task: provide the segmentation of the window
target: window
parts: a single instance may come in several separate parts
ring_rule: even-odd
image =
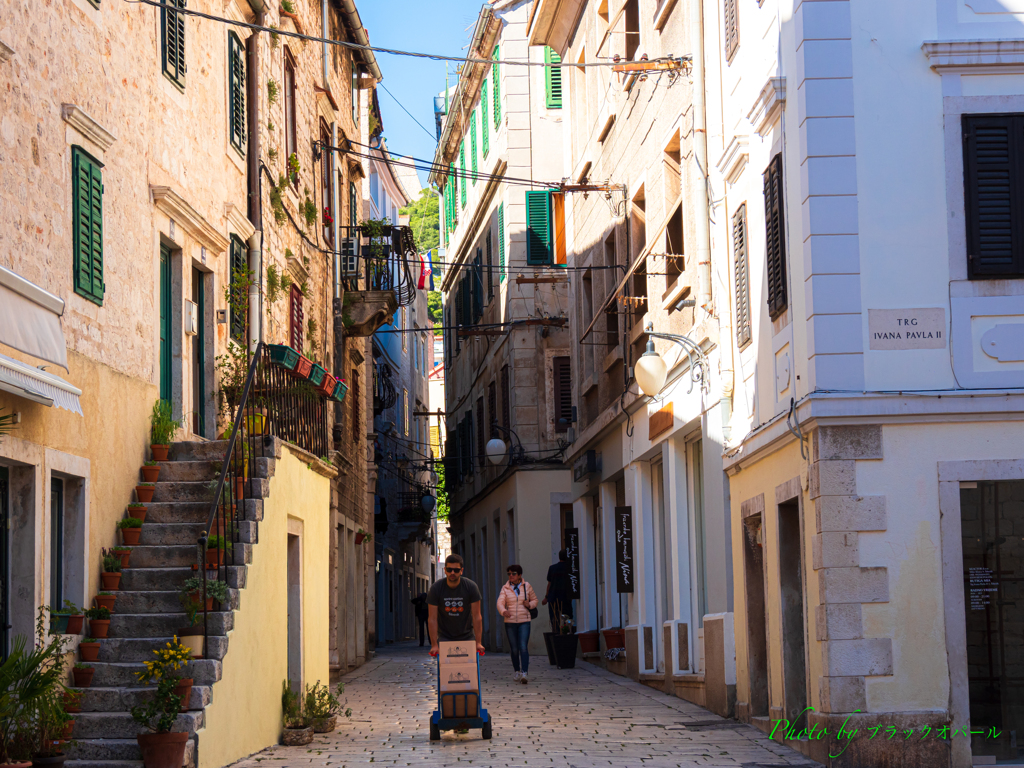
[[[62,606],[65,598],[64,587],[64,549],[65,515],[64,481],[58,478],[51,478],[51,512],[50,521],[51,525],[50,594],[50,605],[56,607]]]
[[[635,57],[640,45],[639,6],[639,0],[627,0],[624,6],[623,10],[625,29],[625,57],[627,61],[632,61]]]
[[[408,437],[410,430],[410,418],[409,397],[407,389],[403,389],[402,393],[403,413],[403,434]]]
[[[546,103],[547,108],[562,109],[562,66],[549,66],[555,64],[560,64],[561,58],[551,47],[545,46],[545,63],[549,65],[545,67],[545,81]]]
[[[283,95],[285,115],[285,134],[286,160],[297,153],[296,112],[296,95],[295,66],[294,59],[286,46],[284,52],[284,82]],[[293,181],[297,189],[298,181],[296,177]]]
[[[724,0],[724,21],[725,51],[726,59],[730,62],[739,44],[738,5],[738,0]]]
[[[472,280],[472,292],[473,324],[479,321],[483,312],[483,285],[482,252],[480,248],[477,248],[475,258],[473,264],[473,271],[470,279]]]
[[[464,140],[460,142],[459,155],[459,166],[460,172],[464,173],[466,169],[465,150],[465,143]],[[465,181],[464,179],[463,182],[460,186],[460,205],[464,208],[467,202],[467,191]]]
[[[493,260],[492,235],[489,229],[486,236],[485,246],[487,285],[488,300],[493,299],[494,294],[493,273]]]
[[[476,180],[476,174],[478,169],[477,162],[477,150],[476,111],[474,110],[470,115],[469,127],[470,133],[470,143],[471,167],[474,175],[471,178],[471,183],[475,186]]]
[[[352,405],[352,439],[357,446],[362,440],[362,428],[360,412],[361,405],[360,390],[360,373],[357,368],[353,368],[351,373],[352,383],[350,396]]]
[[[497,222],[498,242],[499,276],[499,283],[504,282],[506,275],[505,250],[503,203],[498,206]]]
[[[489,151],[489,135],[490,129],[488,117],[488,82],[486,78],[481,83],[480,107],[481,109],[481,129],[482,151],[482,156],[485,160]]]
[[[232,234],[230,245],[230,283],[234,291],[238,282],[237,290],[245,294],[233,296],[230,311],[230,328],[231,338],[240,345],[245,343],[248,316],[248,291],[246,285],[249,274],[247,263],[245,243],[236,235]],[[300,346],[295,348],[301,351]]]
[[[185,7],[185,0],[165,0],[165,5],[161,9],[162,65],[162,69],[165,75],[181,88],[185,86],[185,74],[187,69],[185,59],[185,15],[173,9]]]
[[[770,317],[774,320],[787,308],[787,282],[785,258],[785,236],[783,186],[781,154],[776,154],[763,174],[765,210],[768,302]]]
[[[550,265],[552,261],[551,210],[551,193],[547,191],[526,191],[527,242],[527,265]]]
[[[77,146],[72,148],[73,204],[73,263],[75,292],[95,303],[102,306],[104,294],[103,262],[103,187],[101,170],[102,164]]]
[[[502,426],[507,429],[511,429],[511,407],[510,374],[508,365],[504,365],[501,370],[502,411]]]
[[[497,429],[493,426],[497,423],[497,383],[492,379],[488,386],[488,404],[487,402],[488,411],[487,415],[489,419],[488,424],[488,432],[491,438],[498,437]]]
[[[407,327],[407,308],[403,305],[400,309],[399,329],[403,332],[400,332],[401,342],[401,348],[404,353],[408,350],[408,334],[404,332]]]
[[[485,425],[484,402],[483,397],[478,397],[476,403],[476,455],[481,467],[483,467],[486,461],[485,448]]]
[[[1019,215],[1024,199],[1024,114],[999,115],[963,115],[962,122],[964,141],[964,171],[968,274],[970,279],[1024,277],[1024,215]]]
[[[494,126],[496,131],[500,128],[501,111],[500,90],[500,78],[498,61],[500,58],[500,46],[495,46],[492,58],[495,60],[492,66],[492,73],[493,87],[492,98]]]
[[[735,304],[736,308],[736,338],[738,346],[743,346],[751,340],[751,323],[749,299],[749,275],[746,228],[746,210],[744,202],[737,210],[733,217],[732,226],[736,296]]]
[[[233,32],[228,33],[228,69],[229,97],[229,136],[231,145],[244,157],[246,148],[246,112],[245,89],[245,67],[244,48],[238,36]]]
[[[553,358],[553,384],[555,432],[559,433],[566,432],[571,423],[572,413],[571,371],[570,356],[561,356]]]
[[[349,225],[354,228],[358,222],[358,217],[357,192],[355,183],[350,181],[349,186]]]
[[[303,302],[303,296],[298,287],[293,285],[290,292],[290,312],[289,316],[290,324],[290,346],[301,353],[303,349],[304,317]]]
[[[353,58],[351,69],[351,109],[353,122],[358,125],[359,121],[359,82],[360,76],[359,67]]]
[[[322,204],[321,217],[324,240],[333,246],[334,230],[332,223],[328,223],[328,217],[333,208],[333,152],[328,149],[331,145],[331,133],[325,121],[321,118],[320,125],[321,155],[320,162],[321,166]]]

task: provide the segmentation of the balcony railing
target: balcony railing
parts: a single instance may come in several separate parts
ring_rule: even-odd
[[[414,299],[419,276],[419,261],[414,237],[409,227],[371,222],[365,222],[358,226],[341,226],[341,274],[350,281],[349,290],[357,289],[353,282],[361,278],[365,280],[364,287],[367,291],[392,291],[399,306],[408,306]]]

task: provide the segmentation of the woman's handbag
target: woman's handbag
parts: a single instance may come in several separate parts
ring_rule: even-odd
[[[527,609],[532,620],[538,618],[539,613],[537,607],[531,608],[528,607],[528,602],[527,597],[528,591],[525,580],[523,583],[524,585],[523,591],[524,595],[524,605]]]

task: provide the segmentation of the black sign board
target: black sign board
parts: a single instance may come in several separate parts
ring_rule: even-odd
[[[615,542],[617,593],[634,593],[633,522],[632,508],[627,506],[615,507]]]
[[[570,598],[576,600],[581,599],[580,588],[580,560],[579,533],[578,528],[566,528],[564,532],[565,549],[567,554],[570,571],[569,576]]]

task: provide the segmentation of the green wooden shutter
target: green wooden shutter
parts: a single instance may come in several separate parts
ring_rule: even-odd
[[[160,311],[159,389],[160,399],[170,401],[172,396],[171,373],[172,362],[171,347],[171,252],[168,246],[161,244],[160,251],[160,274],[159,279]]]
[[[471,167],[474,175],[471,179],[471,182],[474,186],[476,182],[476,173],[478,169],[477,162],[476,117],[476,113],[474,110],[470,116],[470,139]]]
[[[503,202],[498,207],[498,247],[499,269],[499,282],[504,282],[506,275],[505,250],[504,222],[503,209]]]
[[[232,284],[238,276],[244,278],[248,271],[245,244],[238,236],[231,235],[230,256],[231,279]],[[248,315],[247,308],[239,312],[231,308],[230,327],[231,338],[239,344],[244,344]],[[234,301],[245,301],[247,307],[247,293],[245,297],[235,297]],[[295,348],[301,352],[300,347]]]
[[[240,40],[234,32],[229,32],[229,58],[228,62],[229,92],[229,118],[230,142],[237,151],[244,155],[246,142],[245,66],[244,49]]]
[[[483,281],[482,258],[482,249],[478,247],[473,265],[472,278],[472,291],[473,323],[477,323],[481,318],[483,311]]]
[[[549,108],[562,108],[562,68],[559,66],[546,66],[545,71],[546,105]],[[560,57],[552,48],[545,46],[545,64],[559,64],[561,61]]]
[[[104,298],[102,198],[103,192],[101,164],[77,146],[72,148],[73,180],[73,260],[75,292],[101,306]]]
[[[552,260],[551,213],[551,196],[549,191],[526,191],[527,242],[527,265],[543,265],[550,264]]]
[[[465,154],[465,143],[464,140],[460,142],[459,159],[459,166],[460,171],[465,171],[466,167]],[[467,202],[467,192],[464,178],[460,188],[460,199],[461,207],[464,208]]]
[[[184,7],[184,0],[166,0],[166,4],[161,10],[162,46],[162,61],[163,71],[172,81],[184,88],[186,71],[185,54],[185,14],[179,13],[172,9]]]
[[[486,158],[489,151],[489,133],[490,129],[488,117],[488,84],[486,78],[482,81],[480,102],[481,110],[481,128],[482,150],[482,157]]]
[[[496,61],[492,64],[493,92],[492,96],[493,102],[493,116],[495,129],[498,130],[500,126],[501,112],[500,89],[500,78],[498,61],[500,58],[500,50],[499,46],[495,46],[492,58]]]

